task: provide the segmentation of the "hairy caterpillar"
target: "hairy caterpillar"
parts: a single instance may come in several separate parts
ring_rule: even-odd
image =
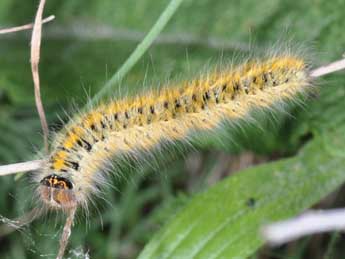
[[[113,158],[122,154],[136,156],[141,152],[149,152],[163,141],[183,140],[194,131],[214,130],[223,120],[233,121],[247,116],[252,109],[272,108],[275,103],[293,99],[297,94],[305,92],[311,84],[311,78],[309,74],[307,61],[295,55],[285,53],[269,57],[262,61],[254,59],[243,64],[237,68],[232,68],[214,72],[194,80],[183,82],[177,87],[167,87],[159,91],[151,91],[136,97],[113,101],[99,106],[73,119],[56,137],[52,144],[52,151],[45,163],[44,169],[35,176],[35,180],[38,184],[38,194],[42,202],[50,207],[64,210],[81,206],[86,207],[89,199],[96,194],[105,182],[107,164]]]

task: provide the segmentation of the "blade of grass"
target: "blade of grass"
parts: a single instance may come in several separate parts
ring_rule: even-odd
[[[138,61],[152,44],[157,37],[164,28],[176,11],[180,5],[184,0],[171,0],[167,7],[162,13],[154,25],[143,40],[139,43],[133,52],[126,61],[120,68],[104,86],[89,102],[86,107],[89,107],[97,103],[100,99],[109,94],[114,90],[117,83],[120,82]]]

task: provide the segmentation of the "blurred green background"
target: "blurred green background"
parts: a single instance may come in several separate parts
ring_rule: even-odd
[[[188,203],[193,196],[234,172],[253,165],[296,155],[305,144],[320,136],[337,135],[336,143],[343,143],[345,125],[344,118],[345,79],[344,72],[321,80],[319,84],[324,86],[320,93],[304,101],[303,107],[292,107],[287,114],[276,114],[260,117],[259,125],[244,125],[244,131],[226,128],[218,132],[216,137],[200,137],[195,141],[196,149],[185,148],[179,145],[157,157],[157,165],[144,167],[125,165],[122,173],[127,177],[111,179],[116,188],[105,191],[105,201],[97,199],[95,208],[86,216],[81,213],[72,232],[69,258],[83,258],[88,251],[92,258],[135,258],[156,232]],[[303,45],[311,55],[315,66],[339,59],[345,51],[345,0],[301,0],[297,1],[281,0],[240,0],[185,0],[155,43],[127,76],[113,95],[134,94],[146,87],[157,87],[169,80],[177,81],[197,74],[222,60],[226,62],[253,54],[253,47],[259,53],[277,47],[288,39]],[[42,96],[51,130],[57,130],[76,107],[84,107],[89,96],[93,96],[122,64],[158,18],[169,1],[147,0],[106,0],[100,1],[78,0],[68,1],[48,0],[44,16],[54,14],[57,18],[49,24],[44,25],[40,69]],[[19,32],[14,34],[0,35],[0,164],[22,161],[33,158],[33,154],[43,146],[40,127],[35,108],[29,58],[30,32]],[[54,258],[58,247],[62,224],[61,217],[53,213],[19,231],[6,235],[0,233],[0,258]],[[274,249],[262,248],[252,258],[345,258],[344,238],[339,234],[325,234],[309,238]],[[33,206],[32,187],[28,176],[15,181],[13,176],[0,177],[0,215],[10,218],[14,218],[25,213]],[[24,24],[33,20],[38,1],[0,0],[0,28]],[[323,208],[344,205],[340,189],[318,205]],[[333,150],[344,150],[342,145]],[[333,189],[342,182],[332,184]],[[331,150],[336,145],[329,143]]]

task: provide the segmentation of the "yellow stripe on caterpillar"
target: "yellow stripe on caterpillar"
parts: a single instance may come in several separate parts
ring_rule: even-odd
[[[270,107],[275,103],[286,100],[292,99],[299,93],[303,93],[310,84],[306,63],[303,59],[290,55],[281,55],[263,61],[255,60],[247,62],[237,68],[214,72],[194,80],[183,82],[175,87],[166,87],[159,91],[151,91],[135,97],[112,101],[107,104],[103,104],[76,118],[66,126],[53,143],[53,149],[45,167],[38,177],[42,201],[50,206],[64,209],[72,205],[86,205],[88,199],[104,180],[102,172],[107,161],[121,154],[128,154],[135,156],[140,151],[150,151],[163,140],[185,140],[192,130],[212,130],[224,120],[234,120],[245,117],[251,110]],[[59,185],[53,186],[50,178],[59,179]],[[53,191],[55,195],[48,195],[47,189]],[[60,188],[56,186],[68,186],[72,188]]]

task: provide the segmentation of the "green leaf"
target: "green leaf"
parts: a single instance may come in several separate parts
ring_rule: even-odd
[[[345,146],[344,127],[325,140],[320,137],[307,146],[296,157],[255,167],[241,172],[217,184],[201,194],[194,197],[188,205],[179,213],[153,238],[140,255],[139,259],[154,258],[244,258],[254,253],[263,243],[260,237],[260,229],[263,225],[273,221],[293,216],[314,204],[341,184],[345,179],[343,168],[345,167],[345,156],[338,156],[331,152],[325,147],[325,143],[331,141],[341,141],[340,146]]]

